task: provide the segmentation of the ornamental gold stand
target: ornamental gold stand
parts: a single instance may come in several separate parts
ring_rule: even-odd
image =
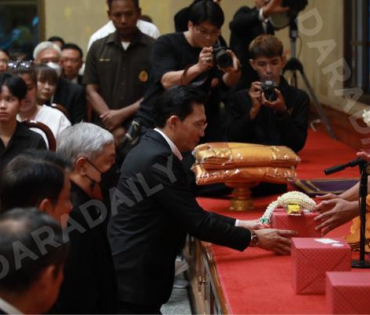
[[[229,208],[230,211],[248,211],[254,209],[254,205],[253,200],[251,196],[251,188],[256,186],[259,184],[255,182],[243,182],[241,183],[226,183],[227,186],[233,188],[232,197]]]

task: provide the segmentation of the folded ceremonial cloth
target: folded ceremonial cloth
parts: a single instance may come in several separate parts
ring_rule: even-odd
[[[326,275],[326,297],[327,309],[329,314],[370,314],[370,272],[328,272]]]
[[[320,239],[316,238],[292,238],[292,249],[291,253],[292,263],[292,282],[294,291],[298,294],[325,294],[326,276],[326,272],[331,271],[351,271],[351,250],[349,246],[343,238],[335,238],[331,239],[325,238]]]
[[[191,168],[195,174],[196,180],[197,185],[204,185],[218,183],[233,183],[256,182],[285,183],[289,180],[292,180],[296,178],[296,173],[294,167],[289,168],[273,167],[246,167],[233,169],[217,170],[208,170],[204,169],[203,165],[196,164]]]
[[[319,224],[313,220],[319,214],[316,212],[308,212],[304,211],[299,215],[289,215],[284,211],[277,211],[277,209],[272,213],[271,224],[272,228],[288,230],[294,230],[299,233],[297,237],[315,237],[319,238],[322,234],[314,228]]]
[[[297,166],[301,159],[290,149],[284,146],[269,146],[254,144],[238,143],[216,142],[214,143],[208,143],[199,145],[194,149],[193,154],[196,160],[197,164],[202,164],[203,167],[208,170],[217,169],[231,169],[243,167],[258,166],[288,167],[293,166]]]

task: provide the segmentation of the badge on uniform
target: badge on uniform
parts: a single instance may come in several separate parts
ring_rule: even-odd
[[[147,72],[143,70],[143,71],[140,72],[139,76],[139,80],[144,83],[148,81],[148,77],[149,77]]]

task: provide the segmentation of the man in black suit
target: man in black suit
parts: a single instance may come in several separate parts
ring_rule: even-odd
[[[121,168],[121,175],[117,189],[112,196],[112,215],[108,230],[118,283],[119,313],[128,314],[160,313],[160,307],[170,298],[174,277],[175,259],[187,233],[200,239],[242,251],[249,246],[258,246],[283,254],[290,253],[290,240],[284,237],[294,235],[293,231],[258,230],[259,224],[255,221],[242,221],[205,211],[200,207],[188,186],[187,177],[181,162],[182,157],[181,152],[192,151],[203,135],[207,124],[204,105],[206,98],[205,94],[195,87],[187,86],[176,86],[166,90],[161,98],[154,104],[153,117],[157,128],[148,131],[142,138],[139,144],[128,154]]]
[[[79,123],[87,120],[87,116],[86,95],[84,88],[76,84],[71,82],[64,78],[60,77],[58,83],[53,99],[53,103],[63,105],[61,106],[65,107],[69,115],[70,122],[73,124]]]
[[[241,63],[242,67],[242,77],[238,85],[237,89],[245,88],[249,88],[252,82],[259,80],[257,74],[250,65],[249,61],[250,57],[248,48],[253,39],[262,34],[270,34],[274,35],[274,29],[269,20],[269,17],[273,14],[287,11],[289,8],[285,7],[281,7],[282,0],[255,0],[255,8],[250,8],[246,6],[241,7],[235,14],[229,25],[231,31],[230,44],[231,50],[235,52]]]
[[[79,74],[79,72],[83,65],[83,52],[81,48],[77,45],[73,43],[68,43],[62,46],[62,60],[61,58],[62,65],[62,73],[63,77],[70,81],[79,85],[82,85],[83,76]]]
[[[62,228],[56,220],[35,208],[17,208],[0,215],[0,251],[1,263],[0,286],[0,314],[39,314],[46,313],[57,298],[60,286],[63,280],[63,266],[68,254],[68,246],[64,244]]]
[[[73,125],[74,124],[82,121],[86,121],[87,117],[87,110],[85,89],[77,84],[75,84],[64,78],[60,77],[61,73],[61,58],[62,54],[61,50],[57,45],[47,41],[45,41],[38,44],[35,48],[33,54],[35,63],[46,63],[44,64],[53,63],[59,69],[59,78],[56,90],[51,101],[52,103],[59,104],[66,108],[69,115],[69,119]]]

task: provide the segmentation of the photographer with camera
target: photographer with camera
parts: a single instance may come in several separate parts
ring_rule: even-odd
[[[220,6],[211,0],[196,1],[190,8],[189,13],[188,31],[181,33],[174,33],[161,36],[154,44],[151,57],[151,69],[150,86],[135,118],[146,128],[153,128],[152,109],[155,100],[167,89],[176,85],[193,85],[206,92],[209,96],[206,106],[206,111],[208,126],[205,132],[205,141],[219,141],[224,138],[220,127],[221,123],[220,103],[222,91],[236,84],[240,78],[239,61],[233,52],[221,47],[218,42],[224,20],[224,14]],[[218,60],[223,60],[227,59],[226,63],[218,64]],[[222,55],[221,59],[214,57]]]
[[[307,137],[307,132],[310,102],[307,93],[288,84],[281,74],[287,58],[283,55],[283,43],[273,35],[260,35],[250,45],[249,52],[251,57],[250,64],[259,76],[259,81],[253,82],[251,88],[238,91],[228,99],[226,104],[227,116],[226,130],[228,141],[260,144],[267,145],[280,145],[287,146],[297,153],[303,148]],[[287,185],[263,183],[251,190],[254,195],[266,195],[286,192]]]
[[[274,35],[275,31],[269,19],[271,15],[288,11],[290,7],[282,7],[282,0],[255,0],[255,7],[251,8],[246,6],[241,7],[235,14],[229,25],[231,31],[230,42],[230,46],[240,60],[242,67],[242,78],[238,85],[238,90],[246,87],[250,87],[252,82],[258,79],[258,76],[249,63],[250,56],[247,48],[248,48],[253,39],[262,34],[270,34]]]
[[[251,58],[250,63],[252,67],[257,73],[259,77],[259,81],[253,82],[250,90],[241,90],[234,94],[227,102],[227,135],[229,141],[253,143],[268,145],[283,145],[292,149],[293,151],[298,152],[303,148],[307,137],[307,131],[309,111],[309,97],[306,92],[289,85],[281,75],[287,58],[283,55],[283,43],[273,35],[262,35],[253,40],[250,46],[249,51]]]

